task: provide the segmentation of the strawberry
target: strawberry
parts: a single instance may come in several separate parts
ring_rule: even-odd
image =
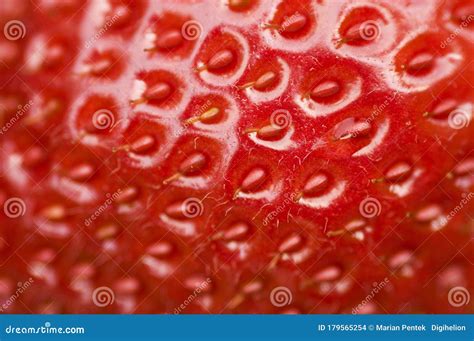
[[[0,301],[4,312],[45,313],[472,313],[474,180],[473,74],[474,1],[271,1],[249,0],[205,1],[45,1],[2,1],[0,19],[4,32],[0,42],[1,93],[0,227]]]

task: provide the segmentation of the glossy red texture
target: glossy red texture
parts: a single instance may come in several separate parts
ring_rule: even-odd
[[[263,313],[302,314],[339,313],[474,313],[474,126],[472,122],[474,90],[474,1],[288,1],[229,0],[183,1],[142,1],[114,0],[78,1],[6,0],[0,6],[0,117],[0,312],[8,313]]]

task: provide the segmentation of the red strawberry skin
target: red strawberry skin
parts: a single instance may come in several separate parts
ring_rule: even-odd
[[[474,142],[473,138],[474,52],[474,1],[259,1],[255,0],[203,1],[10,1],[0,4],[0,24],[5,28],[0,40],[0,118],[1,122],[0,157],[0,302],[5,313],[474,313],[474,261]],[[27,283],[31,283],[13,303],[8,299]]]

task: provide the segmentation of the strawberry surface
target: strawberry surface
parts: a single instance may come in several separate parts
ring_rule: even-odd
[[[0,41],[0,154],[0,304],[3,313],[458,313],[473,313],[474,264],[474,139],[473,111],[474,79],[474,1],[322,1],[209,0],[205,1],[55,0],[9,1],[0,4],[0,23],[4,29]]]

